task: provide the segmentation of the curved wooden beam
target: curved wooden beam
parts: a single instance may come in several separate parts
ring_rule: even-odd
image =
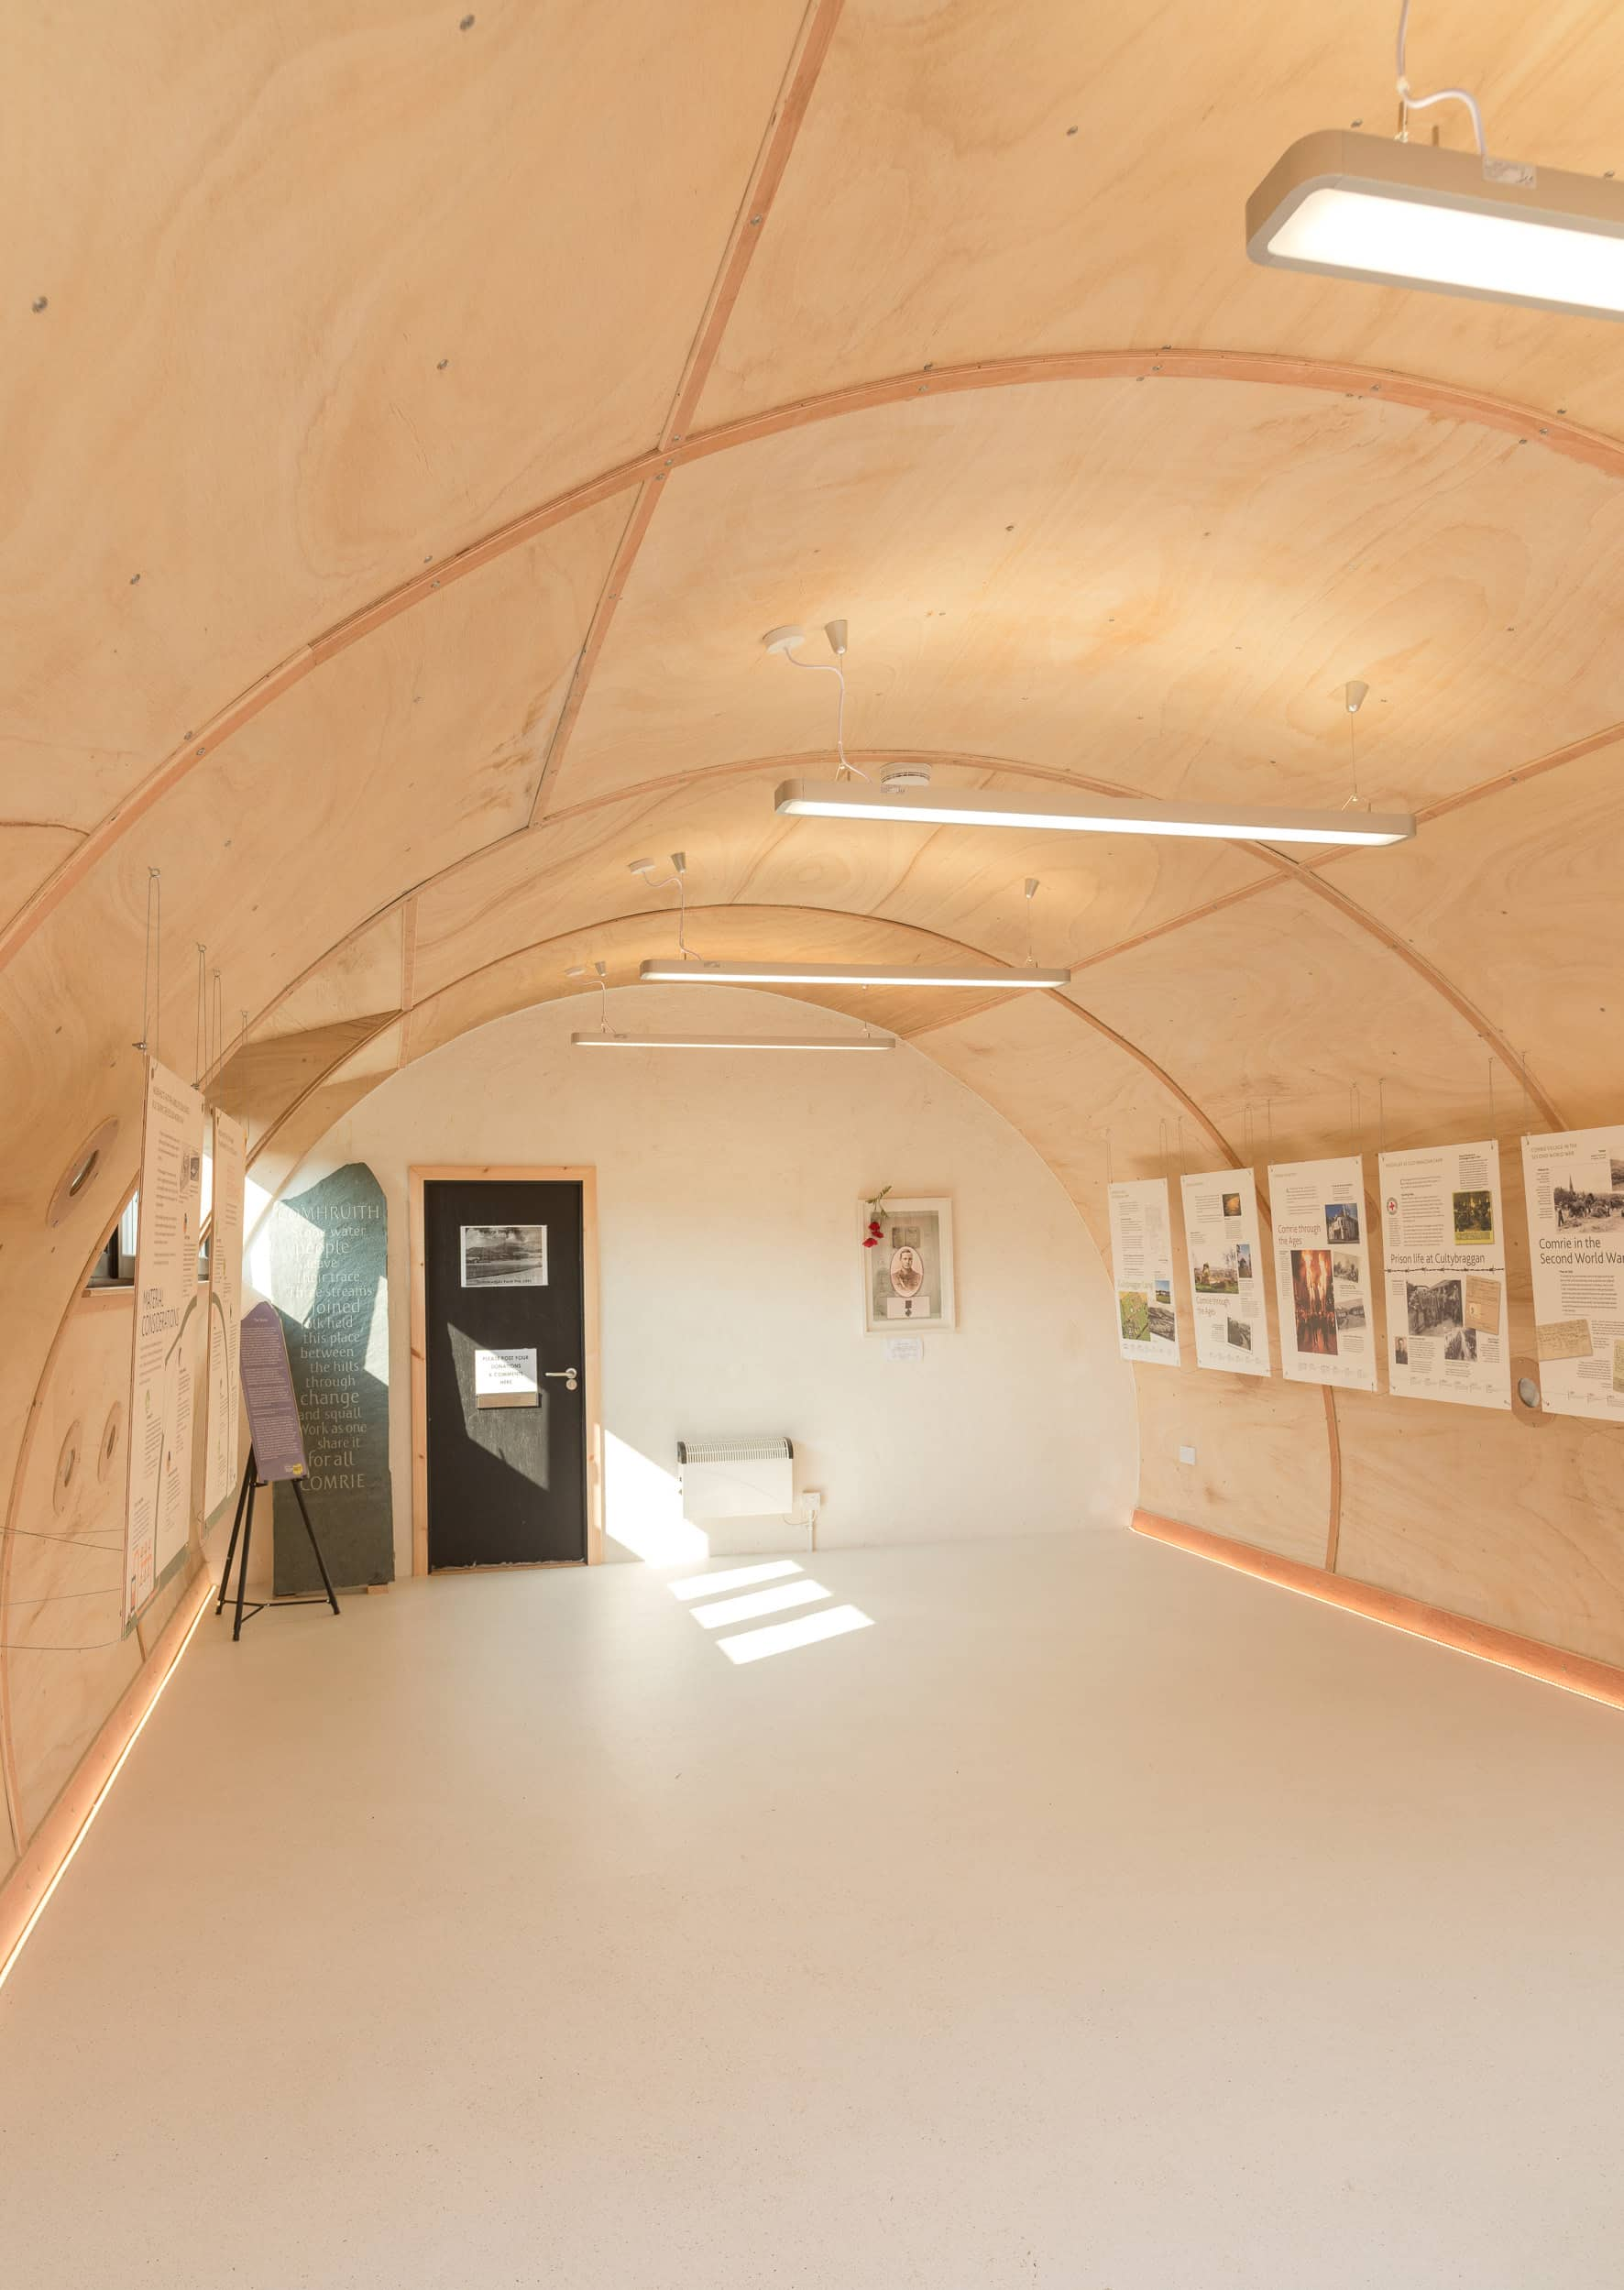
[[[293,685],[394,618],[569,519],[674,468],[791,429],[919,399],[1064,381],[1234,381],[1368,397],[1493,429],[1614,477],[1624,477],[1624,444],[1562,417],[1549,417],[1482,391],[1351,363],[1252,352],[1125,349],[1074,352],[977,361],[858,384],[738,419],[638,455],[505,523],[449,557],[431,573],[423,569],[302,646],[205,722],[91,829],[0,933],[0,969],[11,960],[59,904],[137,820],[203,761]]]

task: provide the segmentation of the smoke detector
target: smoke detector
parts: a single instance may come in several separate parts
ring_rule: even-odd
[[[928,763],[916,762],[894,762],[883,766],[880,772],[880,784],[883,793],[896,793],[925,788],[930,784],[931,774]]]

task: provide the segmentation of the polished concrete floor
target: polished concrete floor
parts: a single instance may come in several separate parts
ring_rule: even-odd
[[[0,2276],[21,2290],[1617,2290],[1624,2233],[1624,1717],[1124,1536],[839,1552],[807,1563],[822,1595],[762,1614],[698,1611],[798,1584],[789,1572],[685,1599],[643,1568],[450,1578],[256,1623],[236,1650],[206,1623],[0,2000]],[[736,1660],[723,1644],[845,1606],[872,1625]]]

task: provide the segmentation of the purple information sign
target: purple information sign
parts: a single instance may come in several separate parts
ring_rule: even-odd
[[[285,1337],[277,1310],[270,1303],[261,1303],[245,1315],[241,1323],[240,1373],[258,1484],[305,1477],[307,1464],[299,1411],[293,1389]]]

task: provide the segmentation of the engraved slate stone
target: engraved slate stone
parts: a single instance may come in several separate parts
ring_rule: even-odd
[[[339,1588],[389,1581],[394,1573],[391,1493],[389,1452],[387,1205],[381,1189],[367,1166],[351,1163],[277,1207],[270,1232],[272,1288],[282,1320],[308,1457],[307,1499],[334,1582]],[[277,1596],[321,1592],[320,1581],[291,1485],[279,1483],[274,1496],[274,1587]]]

